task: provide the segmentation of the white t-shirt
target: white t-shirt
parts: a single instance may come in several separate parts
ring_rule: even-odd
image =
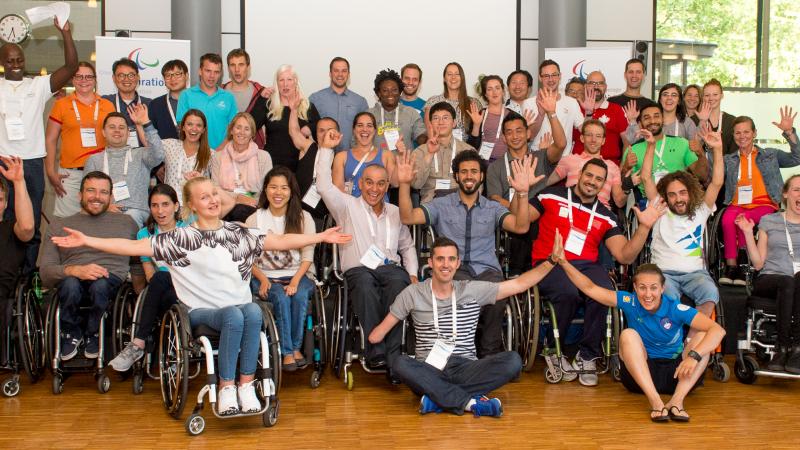
[[[295,275],[303,261],[313,261],[314,255],[314,245],[308,245],[301,250],[277,251],[263,251],[257,262],[258,266],[269,279],[291,277]],[[263,234],[271,233],[281,235],[285,234],[285,216],[274,216],[268,208],[260,208],[246,220],[245,225],[251,228],[256,228]],[[316,234],[315,224],[310,214],[306,211],[302,211],[303,215],[303,234]]]
[[[566,146],[563,152],[562,157],[572,153],[573,143],[573,129],[580,129],[585,119],[585,118],[576,99],[562,94],[556,104],[556,115],[564,130],[566,141]],[[551,132],[551,128],[549,120],[545,117],[538,133],[528,146],[532,149],[537,149],[544,133]],[[536,96],[525,100],[523,104],[523,110],[531,110],[534,114],[534,121],[538,113],[538,108],[536,104]]]
[[[253,264],[263,251],[264,236],[257,230],[249,229],[237,223],[223,222],[218,230],[200,230],[193,226],[178,228],[166,233],[161,233],[151,238],[154,259],[168,265],[177,296],[191,310],[198,308],[216,309],[234,305],[246,304],[252,301],[250,282]]]
[[[0,155],[9,156],[18,156],[24,160],[44,157],[46,153],[44,133],[44,108],[47,102],[52,96],[50,89],[50,75],[27,78],[20,81],[9,81],[0,77],[0,140]],[[8,118],[21,118],[24,126],[24,138],[20,140],[9,141],[5,123]]]
[[[713,212],[703,201],[695,212],[695,217],[691,221],[688,216],[680,216],[673,213],[669,210],[657,221],[653,228],[651,248],[652,252],[651,262],[657,265],[663,270],[686,272],[691,272],[705,269],[703,257],[703,235],[707,220]]]

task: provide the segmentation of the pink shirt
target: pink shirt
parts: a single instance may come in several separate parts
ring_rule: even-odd
[[[586,162],[594,157],[586,153],[577,154],[572,154],[563,156],[555,169],[555,171],[561,179],[566,178],[566,186],[570,187],[577,184],[581,170]],[[607,159],[602,159],[608,165],[608,173],[606,178],[606,182],[598,194],[598,198],[606,207],[611,208],[610,202],[612,185],[617,184],[621,185],[621,177],[620,170],[617,164]]]

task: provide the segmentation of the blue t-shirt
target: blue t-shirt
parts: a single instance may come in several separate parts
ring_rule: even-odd
[[[427,102],[423,99],[419,97],[411,101],[406,100],[402,98],[400,100],[401,104],[408,106],[418,111],[420,115],[424,118],[424,107]]]
[[[137,233],[136,239],[139,240],[157,235],[161,232],[160,231],[157,225],[154,228],[155,231],[152,235],[146,227],[141,228]],[[149,262],[154,264],[158,271],[168,271],[168,266],[160,265],[154,262],[151,257],[142,256],[140,258],[141,262]],[[192,223],[194,219],[187,222],[180,220],[176,222],[176,228],[184,227]]]
[[[683,350],[683,325],[690,325],[698,310],[683,304],[677,299],[662,294],[661,304],[655,314],[648,311],[640,304],[636,294],[624,291],[617,291],[617,307],[624,313],[628,326],[636,331],[640,336],[646,349],[648,358],[665,359],[674,359],[680,356]]]
[[[190,109],[200,109],[206,117],[209,145],[213,151],[224,141],[228,125],[237,113],[238,109],[235,98],[231,93],[218,87],[214,94],[210,96],[203,91],[198,84],[185,90],[180,94],[178,102],[178,109],[176,113],[176,121],[180,124],[184,114]]]

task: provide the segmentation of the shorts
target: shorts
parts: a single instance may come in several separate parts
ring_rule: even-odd
[[[647,362],[652,380],[656,389],[659,394],[672,395],[676,389],[679,379],[674,377],[675,372],[682,360],[681,358],[670,359],[652,358],[648,358]],[[620,370],[621,382],[628,391],[635,393],[644,393],[633,377],[628,371],[623,361],[620,361]],[[692,390],[698,386],[702,385],[702,375],[695,385]]]
[[[683,294],[689,298],[698,306],[709,301],[715,304],[719,304],[719,291],[714,281],[706,270],[700,270],[689,272],[669,271],[665,270],[663,273],[666,279],[664,294],[674,298],[680,298]]]

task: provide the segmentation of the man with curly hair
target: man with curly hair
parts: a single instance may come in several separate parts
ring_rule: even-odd
[[[400,103],[400,99],[404,88],[404,84],[399,74],[390,68],[379,72],[376,76],[374,82],[374,91],[379,101],[368,111],[373,114],[377,121],[378,128],[374,141],[375,147],[381,147],[385,150],[397,151],[397,140],[402,140],[405,148],[410,150],[419,145],[424,144],[427,140],[425,125],[417,110],[413,108]]]

